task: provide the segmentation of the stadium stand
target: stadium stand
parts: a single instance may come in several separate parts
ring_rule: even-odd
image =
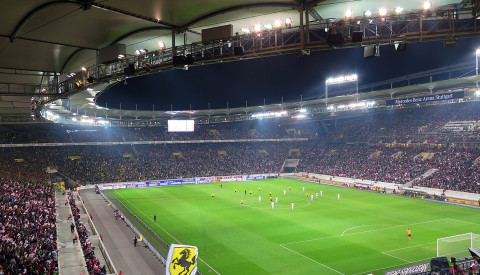
[[[57,270],[57,247],[54,187],[48,183],[48,178],[44,172],[29,165],[18,159],[16,161],[3,155],[0,159],[0,233],[0,273],[5,274],[55,274]]]

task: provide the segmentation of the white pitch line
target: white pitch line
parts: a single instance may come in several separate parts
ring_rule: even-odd
[[[154,223],[161,229],[173,239],[180,244],[182,244],[182,242],[181,242],[157,223]],[[118,194],[121,196],[129,203],[134,207],[137,209],[145,216],[150,220],[150,217],[140,209],[123,196],[124,195]],[[219,275],[221,274],[217,271],[202,259],[200,258],[197,259],[201,261],[206,265],[213,271],[217,274]],[[116,191],[115,189],[114,191]]]
[[[282,245],[279,246],[290,251],[291,252],[303,257],[324,267],[333,271],[337,273],[345,275],[345,274],[326,265],[319,262],[304,255],[298,252],[286,247]]]
[[[352,229],[357,228],[371,226],[382,225],[380,224],[373,224],[371,225],[363,225],[351,227],[347,229],[343,232],[342,232],[341,236],[344,236],[345,232],[346,232]]]
[[[399,257],[391,255],[385,252],[380,252],[383,254],[387,256],[391,257],[404,261],[408,263],[414,263],[412,262]]]
[[[468,221],[461,220],[452,218],[447,218],[454,221],[456,221],[463,222],[471,224],[480,225],[480,224]]]
[[[386,252],[398,251],[401,250],[408,249],[416,247],[423,246],[431,244],[436,244],[436,242],[432,242],[430,243],[420,244],[418,245],[406,247],[397,249],[390,250],[384,251],[381,253]]]
[[[446,220],[450,219],[449,218],[445,218],[443,219],[433,220],[429,221],[416,223],[406,224],[388,227],[384,228],[368,230],[344,235],[343,236],[348,236],[352,235],[361,234],[365,233],[378,231],[400,227],[415,225],[429,223],[441,221]],[[337,236],[332,236],[317,238],[299,241],[286,243],[280,244],[283,245],[288,245],[292,244],[301,243],[319,240],[326,239],[342,237],[342,236],[343,235],[335,235]]]

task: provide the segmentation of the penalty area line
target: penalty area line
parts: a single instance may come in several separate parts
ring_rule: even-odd
[[[144,215],[149,220],[154,220],[149,217],[149,216],[135,205],[133,204],[127,199],[122,195],[117,192],[116,193],[124,198],[128,203],[134,207]],[[166,230],[161,226],[157,223],[155,221],[155,225],[156,225],[163,231],[180,244],[184,244],[180,241]],[[202,259],[200,258],[198,258],[198,260],[203,262],[205,265],[209,267],[211,271],[215,272],[216,274],[220,275],[220,273]],[[115,189],[114,191],[116,191]]]
[[[345,275],[345,274],[326,265],[319,262],[304,255],[298,252],[284,246],[280,244],[279,246],[285,249],[302,257],[318,264],[328,269],[337,273]]]

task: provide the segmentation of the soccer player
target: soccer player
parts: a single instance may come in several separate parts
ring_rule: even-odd
[[[283,190],[284,196],[286,195],[286,190]]]
[[[252,190],[251,189],[249,193],[250,193],[251,196],[252,194]]]
[[[302,188],[303,192],[305,192],[305,187],[303,185]]]
[[[291,186],[289,186],[289,191],[291,191]]]
[[[409,242],[411,239],[411,231],[408,227],[406,231],[407,233]]]
[[[243,206],[243,198],[241,201],[241,205]]]
[[[271,195],[270,197],[269,197],[271,202],[273,202],[273,199]]]
[[[272,192],[270,190],[269,192],[269,196],[271,197],[272,196]]]
[[[320,190],[320,196],[323,197],[323,190]]]
[[[156,222],[156,214],[154,214],[154,218],[153,216],[154,219],[154,222]]]
[[[312,193],[311,197],[311,201],[313,201],[314,195]]]
[[[244,194],[246,197],[247,192],[245,188]]]
[[[274,204],[275,204],[272,200],[271,204],[272,210],[274,208]]]
[[[309,193],[307,191],[306,196],[307,200],[309,197]]]
[[[315,193],[316,198],[318,198],[318,193]]]
[[[278,196],[276,196],[275,203],[278,203]]]
[[[258,189],[259,193],[261,191],[261,187],[259,185]]]
[[[237,193],[237,189],[236,186],[234,190],[235,194]]]
[[[221,183],[221,189],[223,189],[223,183]]]
[[[291,205],[291,209],[294,210],[294,202],[292,202]]]
[[[337,196],[337,200],[341,199],[340,198],[340,194],[338,192]]]
[[[259,196],[259,202],[261,202],[261,196]]]
[[[215,197],[214,193],[212,193],[211,196],[213,199]]]

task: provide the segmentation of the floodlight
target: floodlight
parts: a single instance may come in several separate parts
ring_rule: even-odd
[[[480,89],[478,89],[475,94],[477,97],[480,97]]]
[[[81,68],[82,71],[87,71],[87,70],[83,65]]]
[[[159,48],[162,50],[166,48],[166,45],[164,41],[161,41],[157,44],[159,44]]]
[[[369,10],[368,10],[364,12],[364,16],[368,17],[372,15],[372,12]]]
[[[140,53],[144,54],[149,51],[146,49],[140,49],[140,51],[139,49]]]
[[[291,18],[289,17],[290,18],[286,18],[285,21],[285,27],[289,28],[290,27],[291,27],[293,22]]]
[[[352,11],[353,10],[349,9],[345,11],[345,17],[347,18],[351,18],[352,16]]]
[[[403,12],[403,8],[399,6],[400,7],[396,7],[395,9],[395,13],[397,14],[401,14]]]
[[[424,10],[428,10],[430,9],[432,5],[430,1],[428,1],[428,0],[424,2],[423,7]]]
[[[93,91],[95,89],[91,88],[87,88],[87,91]]]
[[[477,49],[475,53],[476,53],[477,56],[480,55],[480,48],[478,49]]]
[[[258,33],[259,32],[261,32],[261,28],[262,29],[260,24],[255,24],[253,28],[254,31]]]
[[[138,50],[135,50],[135,53],[136,55],[140,55],[140,50],[136,49]]]
[[[118,56],[118,60],[119,58],[120,60],[125,58],[125,55],[121,54],[119,54]]]
[[[265,29],[270,30],[274,27],[269,23],[267,24],[265,24],[264,27]]]
[[[385,8],[380,8],[379,11],[379,15],[383,17],[384,16],[387,14],[387,9]]]
[[[250,29],[248,28],[242,28],[242,30],[241,28],[242,32],[246,33],[244,34],[249,34],[250,33]]]
[[[281,28],[282,24],[282,22],[281,21],[277,19],[277,20],[274,21],[274,27],[278,29],[279,28]]]

